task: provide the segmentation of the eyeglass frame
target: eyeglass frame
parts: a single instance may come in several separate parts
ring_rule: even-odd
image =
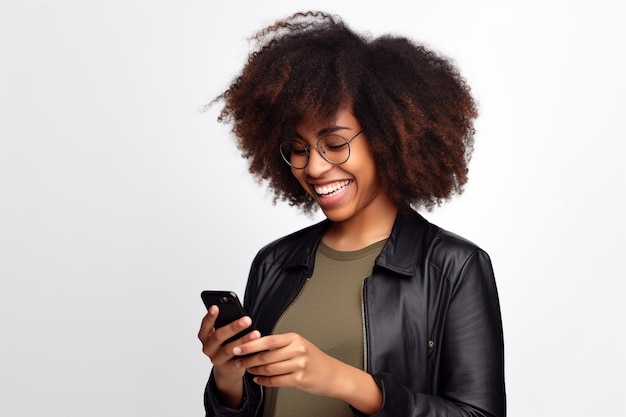
[[[354,135],[349,139],[348,139],[336,133],[330,133],[323,136],[319,138],[314,147],[317,151],[320,156],[327,162],[333,165],[340,165],[348,161],[351,155],[350,143],[362,133],[366,130],[363,128]],[[338,163],[330,161],[325,155],[320,148],[319,143],[328,136],[338,136],[345,140],[348,147],[348,155],[344,161]],[[308,145],[303,143],[306,154],[306,164],[302,167],[294,167],[289,160],[290,156],[288,157],[284,155],[282,147],[282,143],[293,143],[290,141],[282,141],[279,145],[279,151],[283,160],[292,168],[297,169],[303,169],[307,167],[310,160],[311,150],[312,147]]]

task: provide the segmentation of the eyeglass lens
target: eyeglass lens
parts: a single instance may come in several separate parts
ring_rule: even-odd
[[[320,138],[316,146],[317,150],[324,159],[330,163],[338,165],[346,162],[350,155],[350,149],[348,140],[338,135],[332,134]],[[280,144],[280,150],[284,160],[290,165],[295,168],[304,168],[308,164],[309,156],[311,150],[307,145],[300,141],[286,141]]]

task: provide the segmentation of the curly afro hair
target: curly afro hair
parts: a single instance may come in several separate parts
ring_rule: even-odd
[[[467,180],[468,164],[473,150],[474,134],[473,122],[478,113],[468,85],[450,60],[404,37],[387,35],[376,38],[355,33],[338,17],[322,12],[307,12],[295,14],[259,31],[252,37],[258,47],[250,55],[241,73],[224,93],[212,101],[225,103],[217,120],[230,124],[242,154],[249,162],[249,170],[260,181],[267,181],[274,194],[274,203],[284,200],[308,213],[318,209],[315,201],[300,185],[279,153],[279,142],[295,137],[295,125],[306,120],[332,121],[340,107],[349,106],[366,131],[369,144],[373,151],[380,178],[391,198],[398,206],[430,209],[462,191]]]

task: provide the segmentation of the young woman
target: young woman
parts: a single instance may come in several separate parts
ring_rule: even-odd
[[[219,120],[230,123],[252,173],[269,182],[277,200],[286,201],[306,212],[320,208],[326,216],[325,221],[281,238],[261,249],[253,262],[243,302],[249,316],[215,330],[218,306],[211,306],[198,333],[205,353],[214,365],[205,393],[206,416],[474,416],[505,416],[503,341],[499,302],[489,256],[477,246],[424,220],[414,209],[430,208],[459,193],[466,182],[477,111],[468,87],[450,61],[405,38],[394,36],[372,38],[352,32],[339,18],[318,12],[298,13],[258,32],[255,38],[258,44],[237,80],[216,100],[225,103]],[[249,325],[257,329],[234,342],[222,343]]]

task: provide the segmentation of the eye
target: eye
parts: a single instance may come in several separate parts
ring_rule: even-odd
[[[347,140],[341,136],[335,135],[329,135],[321,139],[320,144],[322,147],[328,151],[334,152],[338,152],[344,150],[348,145]]]
[[[307,148],[303,143],[299,142],[295,141],[297,142],[292,142],[290,145],[290,151],[292,155],[297,156],[305,156],[307,153]]]

